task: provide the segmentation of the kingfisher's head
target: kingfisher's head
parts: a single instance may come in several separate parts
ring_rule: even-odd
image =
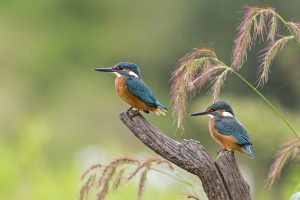
[[[197,112],[192,113],[190,116],[207,115],[211,117],[218,116],[218,115],[223,116],[234,116],[234,115],[233,111],[231,107],[227,102],[223,101],[218,101],[209,106],[205,111]]]
[[[139,68],[136,64],[128,62],[120,62],[111,67],[107,68],[96,68],[95,71],[107,72],[111,72],[115,74],[118,78],[118,76],[126,75],[130,75],[135,77],[138,78],[140,77],[140,72]]]

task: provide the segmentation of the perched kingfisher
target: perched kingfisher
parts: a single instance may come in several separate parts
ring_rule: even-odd
[[[108,72],[114,73],[116,75],[115,84],[115,88],[120,97],[127,103],[131,106],[128,111],[134,108],[138,110],[141,110],[147,113],[149,113],[150,110],[158,115],[162,114],[163,116],[167,112],[167,108],[158,101],[155,97],[152,92],[140,77],[140,69],[136,64],[127,62],[121,62],[116,64],[112,67],[108,68],[96,68],[95,71]]]
[[[192,113],[191,116],[206,115],[210,116],[209,125],[209,130],[214,140],[222,147],[221,150],[234,151],[238,151],[249,156],[252,160],[254,157],[254,155],[250,148],[252,144],[246,130],[243,126],[235,116],[231,107],[227,102],[223,101],[219,101],[209,106],[205,111]]]

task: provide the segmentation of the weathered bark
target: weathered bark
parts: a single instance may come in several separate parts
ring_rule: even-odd
[[[233,153],[226,151],[220,152],[215,162],[213,161],[199,141],[191,140],[185,140],[182,142],[178,142],[170,138],[148,122],[141,114],[135,115],[133,110],[128,113],[126,112],[120,114],[120,118],[123,122],[138,139],[151,149],[161,156],[183,169],[199,177],[202,182],[202,185],[207,196],[210,200],[249,200],[251,199],[249,186],[241,174],[238,167]]]

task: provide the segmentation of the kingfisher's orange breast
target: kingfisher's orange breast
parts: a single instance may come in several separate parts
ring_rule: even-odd
[[[157,109],[157,108],[150,106],[146,104],[140,100],[135,96],[133,95],[129,92],[125,83],[125,78],[124,76],[120,76],[115,79],[115,88],[120,97],[126,102],[133,107],[139,110],[148,110],[153,111]]]
[[[237,150],[240,151],[241,147],[241,146],[236,143],[234,138],[232,136],[228,136],[223,134],[221,134],[216,130],[214,126],[215,126],[215,121],[212,117],[209,121],[209,130],[211,134],[211,135],[216,142],[225,149],[231,151]]]
[[[228,136],[220,133],[216,130],[214,126],[215,126],[215,121],[212,117],[209,121],[209,130],[211,134],[211,135],[216,142],[224,149],[230,151],[238,151],[244,154],[245,154],[251,158],[251,156],[241,145],[237,144],[235,140],[232,136]]]

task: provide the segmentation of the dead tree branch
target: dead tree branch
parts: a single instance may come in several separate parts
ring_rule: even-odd
[[[178,142],[170,138],[148,122],[143,116],[139,114],[132,117],[133,112],[127,113],[125,112],[120,114],[120,119],[139,140],[159,155],[181,168],[199,177],[202,182],[203,188],[210,200],[251,200],[250,191],[250,187],[241,174],[236,162],[234,155],[230,152],[220,152],[216,160],[217,161],[212,160],[204,148],[199,141],[191,140],[185,140],[181,142]]]

